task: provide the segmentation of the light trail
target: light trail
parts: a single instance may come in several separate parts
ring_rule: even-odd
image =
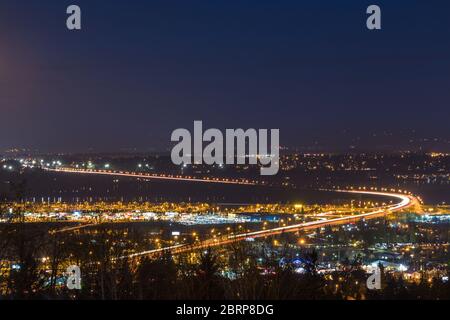
[[[68,227],[56,230],[51,230],[50,233],[54,234],[58,233],[62,233],[67,232],[78,230],[89,227],[93,226],[97,226],[99,224],[95,223],[90,223],[88,224],[84,224],[72,227]]]
[[[96,170],[68,168],[47,168],[43,167],[42,169],[52,172],[92,175],[96,175],[117,176],[133,178],[150,179],[174,181],[184,181],[206,183],[226,184],[235,185],[249,185],[247,186],[266,185],[262,182],[245,180],[229,179],[221,179],[217,178],[211,179],[204,179],[189,177],[177,176],[160,174],[136,173],[123,171],[101,170]],[[86,224],[78,226],[65,228],[51,232],[56,233],[60,233],[73,231],[97,225],[98,224]]]
[[[265,185],[264,182],[244,180],[233,179],[205,178],[198,178],[188,177],[176,175],[154,174],[144,173],[137,173],[121,171],[103,170],[97,170],[65,168],[59,168],[55,169],[51,168],[41,168],[47,171],[62,173],[87,174],[85,175],[98,175],[115,176],[135,178],[150,179],[160,180],[175,181],[186,181],[191,182],[212,183],[220,184],[241,185],[247,185],[251,186],[260,185]]]
[[[175,254],[234,243],[240,241],[251,238],[257,238],[280,234],[287,232],[296,232],[300,230],[307,230],[330,225],[336,225],[349,223],[364,219],[372,219],[404,209],[414,204],[420,202],[415,197],[399,193],[358,190],[325,190],[328,191],[379,196],[390,197],[400,200],[399,203],[387,206],[383,208],[377,208],[373,211],[356,215],[334,218],[325,220],[313,221],[276,228],[226,236],[219,238],[209,239],[193,245],[183,244],[140,252],[125,256],[120,257],[120,259],[129,258],[134,258],[147,255],[153,255],[168,251]],[[56,172],[82,174],[119,176],[148,179],[170,180],[209,183],[229,184],[238,185],[256,185],[265,183],[254,181],[244,181],[224,179],[203,179],[188,177],[139,173],[105,170],[92,170],[65,168],[54,169],[48,168],[44,170]],[[71,228],[74,230],[90,225],[88,225]],[[322,214],[322,217],[326,217],[328,212]],[[70,228],[65,230],[69,232]]]
[[[251,238],[257,238],[280,234],[287,232],[296,232],[302,230],[307,230],[330,225],[336,225],[349,223],[364,219],[371,219],[393,213],[397,211],[402,210],[416,203],[417,199],[413,196],[396,193],[365,191],[341,190],[332,190],[330,191],[390,197],[401,200],[399,203],[387,206],[383,208],[377,208],[373,211],[361,214],[342,217],[325,220],[307,222],[283,227],[244,233],[234,235],[230,235],[221,238],[209,239],[194,245],[183,244],[136,253],[126,256],[121,257],[121,259],[128,258],[134,258],[146,255],[153,255],[169,251],[173,254],[177,254],[207,248],[229,244],[245,240]]]

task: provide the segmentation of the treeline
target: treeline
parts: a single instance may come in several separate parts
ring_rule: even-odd
[[[137,240],[132,233],[123,238],[123,233],[105,228],[92,233],[78,233],[51,234],[42,231],[42,226],[31,227],[20,223],[0,227],[0,299],[51,299],[152,300],[191,299],[276,300],[305,299],[309,300],[334,299],[450,299],[450,284],[438,279],[425,279],[418,283],[406,282],[389,274],[382,273],[382,290],[372,292],[366,288],[367,277],[359,257],[343,260],[341,270],[325,275],[317,272],[318,253],[314,251],[304,252],[301,257],[304,262],[302,273],[298,273],[290,263],[280,264],[279,259],[263,247],[258,251],[248,243],[241,243],[224,248],[174,256],[165,253],[157,257],[141,257],[137,259],[120,258],[126,253],[130,252]],[[82,290],[67,290],[65,271],[69,265],[77,265],[81,267]]]

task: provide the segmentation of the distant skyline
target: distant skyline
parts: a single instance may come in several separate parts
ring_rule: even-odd
[[[395,137],[395,141],[386,141],[386,137],[393,137],[392,133],[383,132],[362,137],[360,136],[352,137],[346,132],[342,132],[341,136],[341,140],[339,144],[324,140],[314,140],[310,144],[296,145],[282,145],[282,153],[297,152],[322,152],[327,153],[380,152],[394,153],[401,152],[450,152],[450,140],[444,138],[432,137],[416,137],[412,131],[409,136],[405,132]],[[55,150],[32,147],[14,146],[6,148],[0,150],[0,154],[17,153],[28,153],[32,154],[49,153],[143,153],[156,153],[169,155],[173,144],[169,144],[165,147],[140,147],[136,146],[124,147],[114,147],[108,148],[102,147],[76,148],[62,148]]]
[[[281,145],[293,147],[323,147],[327,151],[359,149],[364,150],[396,150],[422,147],[426,150],[450,151],[450,41],[449,4],[442,1],[409,1],[405,4],[389,1],[269,1],[265,0],[233,1],[186,1],[174,0],[132,1],[80,0],[69,1],[31,0],[24,2],[3,0],[0,5],[0,152],[13,147],[49,152],[119,151],[136,149],[140,151],[168,151],[170,144],[170,133],[177,128],[192,128],[193,120],[202,120],[208,128],[280,128]],[[70,32],[65,27],[66,7],[75,3],[82,8],[82,31]],[[366,7],[377,3],[382,9],[382,31],[370,31],[365,28]]]

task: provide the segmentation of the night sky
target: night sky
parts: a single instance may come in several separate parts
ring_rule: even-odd
[[[134,148],[141,150],[166,150],[170,145],[170,133],[177,128],[192,128],[194,120],[203,120],[206,127],[229,128],[280,128],[281,144],[289,146],[325,145],[331,148],[346,148],[357,141],[374,141],[368,148],[386,145],[404,148],[411,136],[450,140],[450,5],[448,1],[325,1],[205,0],[201,1],[141,0],[71,0],[0,0],[0,150],[16,147],[53,151],[116,151]],[[66,29],[66,7],[75,3],[82,8],[82,30],[75,32]],[[366,27],[366,7],[377,3],[382,9],[382,31],[369,31]]]

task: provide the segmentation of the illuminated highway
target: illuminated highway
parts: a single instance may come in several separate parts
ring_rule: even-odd
[[[53,234],[56,233],[61,233],[74,231],[89,227],[98,225],[96,224],[98,223],[91,223],[87,224],[82,224],[77,226],[64,228],[57,230],[52,230],[49,232]]]
[[[329,225],[336,225],[350,223],[363,219],[372,219],[396,212],[404,209],[415,204],[418,200],[414,196],[395,193],[370,191],[336,190],[332,191],[369,195],[391,197],[401,202],[381,208],[375,208],[373,211],[361,214],[323,220],[308,222],[270,229],[232,235],[228,235],[223,237],[206,240],[192,245],[183,244],[152,250],[136,253],[121,258],[133,258],[146,255],[153,255],[168,251],[175,254],[229,244],[248,239],[264,237],[280,234],[287,232],[295,232],[303,230],[313,229]]]
[[[132,254],[120,258],[133,258],[146,255],[153,255],[168,251],[175,254],[224,245],[244,240],[270,236],[290,232],[312,229],[329,225],[336,225],[350,223],[363,219],[372,219],[396,212],[418,203],[418,199],[413,196],[394,192],[383,191],[350,190],[327,190],[329,191],[389,197],[400,201],[394,204],[373,209],[373,211],[359,214],[326,219],[328,213],[320,213],[316,215],[324,218],[324,220],[312,221],[280,227],[232,235],[228,235],[218,238],[209,239],[192,245],[186,244],[181,244]],[[264,184],[261,182],[245,180],[209,178],[204,179],[181,176],[151,174],[104,170],[91,170],[66,168],[50,169],[47,168],[44,170],[63,173],[120,176],[127,177],[149,179],[184,181],[207,183],[215,183],[241,185],[253,185]],[[71,228],[63,229],[57,232],[70,231],[85,227],[90,225],[86,225]]]
[[[222,184],[243,185],[264,185],[264,182],[254,181],[243,179],[210,178],[198,178],[187,176],[174,175],[160,174],[140,173],[123,171],[101,170],[82,169],[66,168],[41,168],[47,171],[62,173],[69,173],[91,175],[99,175],[114,176],[135,178],[150,179],[162,180],[175,181],[187,181],[191,182],[212,183]]]

